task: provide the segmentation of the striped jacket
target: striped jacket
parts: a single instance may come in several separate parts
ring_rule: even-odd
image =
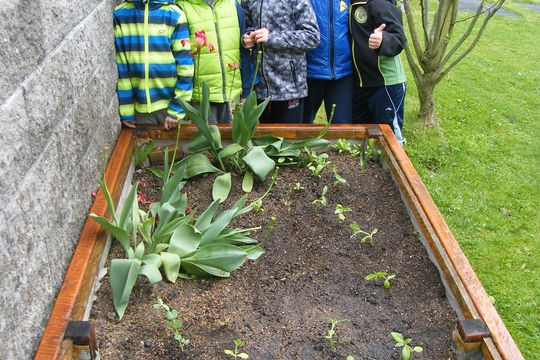
[[[190,101],[193,87],[193,73],[194,69],[189,42],[182,43],[182,40],[189,40],[189,32],[185,15],[179,7],[174,4],[174,0],[129,0],[116,7],[113,13],[115,33],[116,59],[118,74],[117,94],[119,101],[119,111],[121,121],[135,121],[135,112],[144,113],[149,113],[168,108],[168,115],[176,120],[184,117],[184,111],[175,99],[181,98]]]

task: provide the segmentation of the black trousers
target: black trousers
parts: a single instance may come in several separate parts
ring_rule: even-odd
[[[324,101],[326,114],[329,120],[332,104],[336,104],[332,124],[350,124],[352,120],[353,85],[354,83],[353,76],[351,75],[340,79],[329,80],[313,79],[308,79],[308,95],[305,99],[303,123],[313,123],[316,115],[323,101]]]
[[[280,101],[270,101],[260,118],[260,123],[302,123],[304,102],[303,98],[299,99]]]

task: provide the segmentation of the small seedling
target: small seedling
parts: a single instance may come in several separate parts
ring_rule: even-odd
[[[224,319],[219,321],[219,325],[222,327],[226,327],[230,322],[230,318],[229,317],[225,317]]]
[[[149,141],[143,145],[139,147],[140,146],[135,146],[134,149],[133,157],[135,165],[136,168],[140,168],[140,166],[148,157],[154,148],[154,144],[155,145],[153,141]]]
[[[322,172],[330,162],[328,160],[328,154],[326,153],[317,154],[317,152],[309,150],[308,148],[303,148],[308,157],[308,162],[307,167],[312,173],[315,177],[320,177]]]
[[[246,359],[250,358],[248,354],[244,352],[239,352],[241,347],[245,344],[241,339],[236,339],[234,342],[235,347],[234,350],[226,349],[224,351],[225,354],[235,358]]]
[[[379,278],[385,279],[383,285],[385,289],[389,289],[391,287],[390,280],[394,278],[395,278],[395,274],[389,274],[386,272],[373,272],[375,273],[368,274],[364,279],[368,281],[375,280]]]
[[[350,356],[347,356],[346,360],[355,360],[353,356],[349,355]]]
[[[184,338],[180,330],[183,326],[183,322],[181,320],[177,320],[179,313],[176,309],[172,309],[160,298],[158,298],[156,303],[153,306],[154,308],[159,309],[165,309],[165,316],[167,320],[167,327],[175,332],[173,336],[178,343],[182,352],[183,352],[185,347],[189,344],[189,339]]]
[[[294,191],[299,192],[305,188],[300,184],[302,183],[296,182],[295,184]]]
[[[327,340],[327,345],[329,348],[333,348],[337,345],[343,343],[343,341],[339,341],[334,337],[336,333],[336,328],[338,324],[349,321],[348,319],[339,320],[334,318],[327,317],[326,319],[330,322],[330,326],[327,330],[326,334],[322,337]]]
[[[347,180],[340,176],[334,164],[332,168],[332,169],[334,176],[335,179],[333,183],[333,186],[336,187],[340,185],[348,185]]]
[[[262,210],[262,206],[263,204],[262,199],[259,199],[252,203],[253,207],[253,209],[255,213],[256,213]]]
[[[378,232],[378,228],[374,228],[370,233],[366,232],[360,228],[360,226],[356,223],[351,223],[349,226],[353,232],[350,238],[352,238],[358,235],[359,234],[363,234],[364,236],[360,239],[360,243],[362,244],[366,242],[368,240],[370,241],[371,245],[374,245],[374,241],[373,236]]]
[[[415,346],[413,347],[409,345],[408,345],[412,340],[411,338],[405,339],[404,338],[402,334],[398,332],[391,332],[391,335],[395,342],[395,347],[402,347],[401,356],[402,360],[409,360],[415,352],[419,353],[423,351],[423,348],[419,346]]]
[[[321,177],[321,173],[324,169],[326,167],[322,164],[316,164],[308,166],[308,168],[312,173],[313,175],[317,177]]]
[[[319,203],[324,206],[328,205],[327,204],[327,200],[325,195],[326,195],[328,188],[327,186],[324,186],[322,190],[321,197],[318,199],[312,201],[313,204],[315,204]]]
[[[351,145],[349,141],[345,139],[338,139],[334,145],[331,147],[336,150],[337,150],[339,154],[346,152],[351,152]]]
[[[344,213],[352,211],[352,209],[347,207],[343,207],[341,204],[337,204],[335,208],[335,214],[337,214],[338,219],[341,220],[345,220],[345,216]]]

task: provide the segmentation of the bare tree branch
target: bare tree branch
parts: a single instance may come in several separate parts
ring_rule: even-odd
[[[423,53],[418,37],[411,6],[410,4],[410,0],[404,0],[405,12],[407,19],[410,36],[416,55],[419,60],[422,59]]]
[[[424,36],[424,44],[425,48],[429,48],[428,26],[429,28],[429,0],[420,0],[420,3],[422,15],[422,24]]]
[[[456,20],[454,23],[455,24],[462,22],[467,21],[474,18],[477,18],[478,14],[477,16],[478,13],[474,13],[476,14],[470,16],[463,19]],[[480,15],[485,13],[488,12],[488,13],[494,8],[497,6],[497,3],[494,3],[491,7],[487,8],[484,8],[482,5],[483,10],[480,13]]]

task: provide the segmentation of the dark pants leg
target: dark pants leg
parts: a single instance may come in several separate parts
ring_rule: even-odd
[[[405,83],[400,84],[371,88],[359,88],[355,87],[354,92],[353,123],[363,123],[370,124],[374,123],[381,124],[387,124],[391,127],[400,141],[401,132],[404,120],[404,103],[406,88]]]
[[[350,124],[352,120],[352,104],[353,98],[352,94],[353,84],[353,75],[341,79],[333,80],[308,79],[308,96],[305,98],[303,123],[313,123],[318,110],[320,108],[322,101],[324,101],[326,114],[328,119],[330,118],[332,104],[336,104],[336,106],[332,123],[337,124]]]
[[[281,101],[270,101],[268,105],[263,113],[260,118],[260,123],[302,123],[304,100],[303,98],[301,99],[297,99]]]

